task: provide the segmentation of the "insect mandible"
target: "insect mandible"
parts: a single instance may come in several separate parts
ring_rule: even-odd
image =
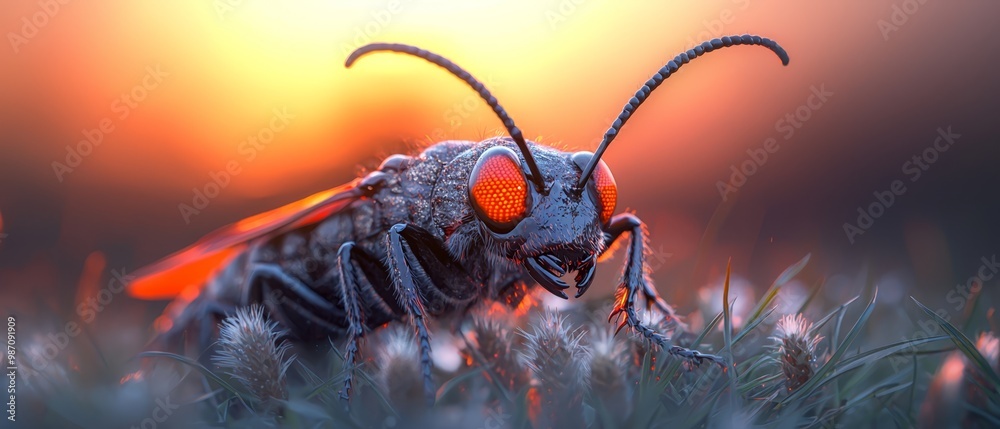
[[[392,320],[407,319],[418,342],[425,394],[433,402],[429,318],[461,314],[480,301],[490,299],[516,303],[535,282],[558,297],[567,298],[568,284],[560,278],[575,271],[576,298],[584,295],[594,278],[596,260],[617,240],[628,234],[625,264],[609,321],[619,318],[618,331],[626,327],[674,355],[698,364],[707,361],[724,364],[720,357],[670,344],[666,337],[642,323],[635,308],[639,297],[675,321],[673,309],[659,296],[649,278],[645,256],[646,236],[643,224],[635,214],[616,214],[617,188],[612,173],[601,157],[629,118],[658,85],[686,63],[713,50],[736,45],[758,45],[772,50],[786,66],[790,59],[776,42],[752,34],[711,39],[673,58],[637,90],[605,134],[596,152],[567,153],[528,140],[485,86],[451,60],[409,45],[375,43],[356,49],[345,62],[348,68],[366,53],[389,51],[416,56],[443,68],[473,88],[501,120],[509,136],[481,141],[445,141],[432,145],[416,156],[392,155],[377,170],[350,183],[219,229],[188,247],[140,271],[128,288],[133,295],[148,298],[176,297],[155,324],[157,332],[151,348],[176,348],[192,341],[200,353],[210,347],[218,319],[243,306],[259,303],[293,336],[305,340],[325,338],[344,339],[347,364],[354,365],[363,334]],[[340,396],[348,400],[353,378],[349,370]]]

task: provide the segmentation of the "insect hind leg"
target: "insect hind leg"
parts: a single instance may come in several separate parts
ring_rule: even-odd
[[[253,264],[247,280],[248,285],[244,303],[248,305],[254,302],[261,302],[278,321],[300,337],[306,338],[333,335],[338,336],[344,332],[345,327],[334,322],[342,320],[342,308],[322,296],[298,279],[284,271],[279,265],[266,263]]]

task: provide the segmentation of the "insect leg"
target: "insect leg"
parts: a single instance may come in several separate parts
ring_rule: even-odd
[[[409,316],[419,342],[421,364],[423,371],[425,393],[427,397],[428,405],[433,405],[435,388],[432,379],[432,370],[430,338],[426,323],[427,311],[417,288],[417,281],[431,285],[431,280],[427,273],[442,269],[452,268],[448,271],[459,271],[449,262],[449,258],[440,256],[443,249],[432,235],[418,227],[402,224],[396,224],[390,229],[386,239],[388,250],[387,262],[398,301]],[[421,266],[422,261],[430,266]]]
[[[361,267],[361,274],[375,290],[367,291],[368,295],[381,300],[377,291],[388,288],[385,271],[372,256],[351,242],[346,242],[338,249],[338,265],[342,302],[348,324],[345,357],[345,365],[347,369],[343,388],[340,392],[340,399],[348,401],[352,389],[354,370],[359,349],[359,341],[364,333],[365,321],[361,298],[358,293],[364,292],[358,280],[358,273],[355,262]],[[394,308],[387,303],[387,307]]]
[[[721,357],[704,353],[674,345],[667,348],[668,338],[646,326],[640,321],[635,309],[635,300],[640,291],[644,294],[648,305],[654,305],[675,323],[680,323],[674,315],[672,308],[660,297],[649,281],[645,260],[646,235],[644,225],[638,217],[628,213],[616,215],[612,218],[607,231],[606,242],[608,246],[626,232],[630,233],[630,241],[621,283],[616,292],[615,305],[609,317],[609,321],[624,314],[625,318],[618,326],[616,333],[626,326],[630,327],[659,346],[666,348],[669,353],[692,361],[697,364],[707,359],[721,365],[726,365]]]
[[[317,328],[328,333],[342,333],[345,327],[331,322],[339,319],[333,316],[341,313],[340,307],[319,295],[300,280],[286,273],[277,264],[258,263],[253,266],[247,280],[248,286],[246,303],[261,302],[268,308],[270,314],[278,318],[281,323],[293,333],[303,333],[312,332]]]
[[[614,216],[611,220],[606,235],[605,249],[609,248],[623,233],[627,232],[631,234],[623,275],[623,286],[627,287],[629,292],[626,297],[627,302],[623,303],[630,307],[634,305],[637,292],[641,290],[646,299],[647,305],[654,305],[675,323],[680,323],[676,318],[673,310],[659,295],[648,279],[646,266],[645,249],[647,245],[645,228],[640,219],[632,214],[627,213]]]

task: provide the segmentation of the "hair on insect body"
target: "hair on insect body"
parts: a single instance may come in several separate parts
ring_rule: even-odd
[[[618,195],[613,173],[601,158],[628,120],[654,90],[689,61],[714,50],[737,45],[755,45],[770,49],[786,65],[789,57],[776,42],[752,34],[711,39],[671,59],[635,92],[603,137],[595,152],[567,153],[528,140],[490,91],[468,72],[442,56],[409,45],[377,43],[360,47],[346,59],[346,68],[372,52],[391,51],[421,58],[442,68],[467,84],[491,107],[509,135],[480,141],[446,141],[431,145],[416,156],[392,155],[365,177],[215,231],[194,244],[142,270],[128,288],[132,295],[151,299],[177,297],[155,324],[156,332],[151,349],[178,349],[192,344],[199,355],[211,346],[217,322],[237,309],[257,303],[294,338],[307,341],[331,338],[344,341],[346,363],[353,366],[359,354],[359,341],[367,332],[394,320],[406,320],[414,331],[427,401],[432,404],[435,390],[431,369],[429,319],[466,313],[474,304],[488,299],[516,305],[535,283],[562,299],[570,285],[561,278],[573,272],[577,298],[583,296],[593,282],[597,259],[618,239],[628,240],[625,261],[609,321],[617,319],[617,331],[627,328],[670,354],[697,364],[707,361],[726,366],[721,357],[677,346],[641,321],[635,307],[640,298],[670,321],[678,323],[673,310],[659,295],[648,276],[645,229],[638,216],[628,213],[615,214]],[[348,371],[340,396],[347,401],[352,390],[353,371]]]

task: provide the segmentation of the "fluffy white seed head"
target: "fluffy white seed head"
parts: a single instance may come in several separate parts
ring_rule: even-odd
[[[266,409],[274,409],[277,405],[274,400],[286,400],[288,396],[286,385],[286,372],[295,358],[287,354],[292,345],[281,339],[286,332],[278,329],[277,323],[267,319],[261,306],[254,305],[249,307],[240,308],[234,315],[227,318],[220,324],[219,350],[213,358],[214,362],[243,386],[247,392]]]

